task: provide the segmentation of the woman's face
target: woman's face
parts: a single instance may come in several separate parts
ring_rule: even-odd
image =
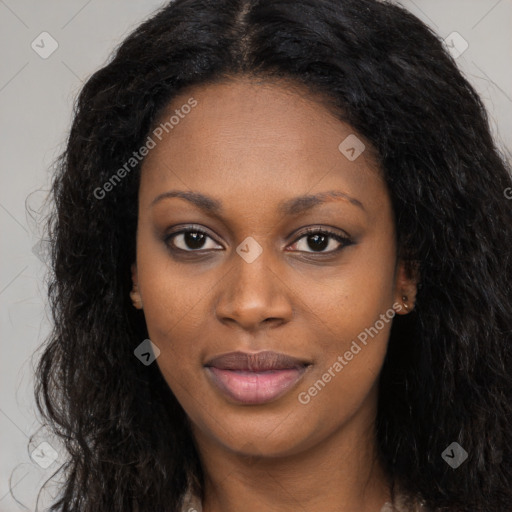
[[[320,104],[284,84],[259,84],[241,81],[196,87],[174,99],[161,121],[169,123],[150,134],[155,144],[143,163],[140,185],[136,264],[133,268],[134,294],[141,301],[151,341],[161,350],[156,362],[174,394],[191,419],[197,440],[240,453],[274,456],[296,454],[356,425],[372,426],[375,417],[378,377],[384,359],[394,310],[399,310],[403,293],[412,297],[415,291],[397,262],[393,213],[386,185],[370,155],[369,143],[360,155],[362,138]],[[218,358],[232,352],[253,354],[270,350],[296,359],[233,357]],[[306,233],[310,227],[321,233]]]

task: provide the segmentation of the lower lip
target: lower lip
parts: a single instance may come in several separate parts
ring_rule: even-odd
[[[212,367],[207,367],[208,372],[216,386],[229,397],[238,402],[248,404],[260,404],[272,401],[282,396],[289,390],[300,380],[306,369],[305,367],[262,372],[225,370]]]

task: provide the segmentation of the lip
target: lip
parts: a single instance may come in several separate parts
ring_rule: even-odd
[[[310,363],[285,354],[270,351],[258,352],[260,353],[232,352],[214,357],[204,365],[211,381],[222,392],[236,402],[247,404],[261,404],[276,400],[282,396],[293,387],[303,376]]]

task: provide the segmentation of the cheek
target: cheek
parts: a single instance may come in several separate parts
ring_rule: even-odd
[[[160,268],[155,260],[144,276],[144,312],[150,340],[161,350],[156,362],[166,382],[177,399],[187,411],[197,408],[196,403],[198,399],[194,391],[197,387],[197,380],[201,370],[201,340],[198,335],[203,329],[204,315],[202,298],[207,289],[203,290],[192,286],[189,278],[179,277],[174,273],[170,276],[169,265],[164,265]]]
[[[310,309],[321,322],[326,338],[322,348],[325,353],[342,350],[362,332],[374,325],[384,313],[388,312],[388,316],[394,315],[392,308],[395,292],[394,287],[395,254],[393,245],[387,237],[379,237],[365,242],[348,257],[346,265],[342,265],[332,273],[326,283],[320,286],[312,280],[303,287],[309,292],[302,298]],[[386,339],[391,322],[386,318],[387,322],[383,326],[379,321],[379,328]]]
[[[156,361],[173,392],[178,396],[180,386],[184,385],[192,379],[200,366],[201,355],[198,334],[202,329],[205,317],[204,313],[205,301],[213,284],[193,273],[191,266],[179,265],[172,261],[164,246],[160,248],[158,243],[141,234],[137,257],[138,279],[143,301],[143,307],[149,338],[160,350],[160,354]]]
[[[321,340],[322,348],[318,350],[319,358],[313,372],[297,391],[296,398],[299,405],[298,415],[306,422],[316,423],[315,431],[327,433],[346,423],[362,408],[366,411],[368,426],[374,421],[373,412],[376,406],[378,379],[387,351],[387,344],[394,315],[393,309],[368,311],[368,309],[356,310],[345,308],[323,328],[328,337]]]
[[[320,411],[323,406],[334,407],[338,415],[345,416],[356,410],[375,384],[385,358],[390,331],[395,314],[393,309],[395,254],[393,245],[387,237],[378,237],[359,249],[346,267],[340,267],[327,287],[323,287],[321,294],[309,294],[308,303],[317,318],[317,327],[324,335],[317,338],[318,346],[316,352],[319,358],[317,367],[300,391],[304,393],[300,402]]]
[[[188,265],[174,261],[163,241],[157,240],[145,224],[141,223],[138,234],[137,245],[137,265],[139,288],[142,296],[144,313],[149,333],[159,346],[160,342],[171,343],[182,330],[194,325],[200,317],[200,311],[202,300],[207,294],[211,285],[207,281],[207,276],[198,276],[194,265]]]

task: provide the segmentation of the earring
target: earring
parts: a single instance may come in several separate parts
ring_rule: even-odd
[[[409,309],[409,305],[407,304],[408,298],[406,295],[403,295],[402,298],[404,308],[407,310]]]

